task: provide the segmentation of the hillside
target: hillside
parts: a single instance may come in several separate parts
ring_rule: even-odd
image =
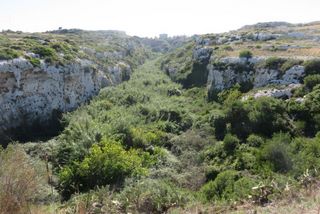
[[[0,102],[4,103],[14,95],[26,92],[17,99],[26,102],[28,96],[38,98],[44,87],[39,87],[52,78],[53,67],[59,70],[55,77],[64,76],[63,104],[75,96],[79,99],[69,108],[61,108],[61,114],[54,123],[43,125],[45,138],[35,138],[34,128],[22,123],[26,131],[22,132],[17,125],[10,135],[19,140],[18,134],[34,142],[14,143],[0,151],[0,213],[129,213],[203,213],[260,212],[271,213],[278,209],[286,212],[291,203],[298,204],[294,210],[317,210],[316,203],[308,204],[310,200],[318,201],[318,193],[320,157],[320,57],[317,53],[319,47],[320,23],[294,25],[286,23],[261,23],[223,34],[196,35],[191,38],[149,39],[128,36],[120,32],[65,30],[29,35],[13,32],[2,33],[0,51],[5,57],[0,63],[0,80],[4,83],[1,91]],[[47,112],[33,104],[29,111],[46,115],[53,110],[55,100],[62,97],[49,94],[45,102],[50,107]],[[90,88],[90,93],[82,88],[91,85],[85,75],[91,76],[101,72],[101,78],[111,81],[106,84]],[[1,118],[16,108],[26,110],[25,105],[14,103],[9,107],[1,109]],[[80,66],[72,71],[68,66],[75,66],[80,61],[90,62],[90,70]],[[50,50],[50,56],[33,53],[38,50]],[[6,121],[0,124],[2,128],[15,121],[7,117]],[[58,126],[60,130],[46,136],[46,128],[50,131]],[[56,92],[61,86],[55,86],[48,91]],[[21,70],[21,60],[28,67]],[[26,119],[18,114],[14,114],[19,120]],[[54,49],[57,42],[63,49]],[[18,68],[21,78],[14,75]],[[66,59],[66,49],[72,57]],[[65,89],[67,81],[72,84]],[[31,120],[36,122],[41,125],[43,121]],[[35,99],[30,99],[29,103],[35,103]]]
[[[74,110],[79,106],[98,94],[101,88],[116,85],[130,78],[133,69],[158,52],[165,52],[182,45],[188,38],[180,37],[157,39],[150,39],[127,36],[124,32],[116,31],[86,31],[75,29],[61,29],[56,31],[41,33],[28,33],[5,31],[0,34],[0,115],[0,144],[4,145],[10,140],[17,140],[24,141],[56,135],[62,129],[58,122],[62,113]]]

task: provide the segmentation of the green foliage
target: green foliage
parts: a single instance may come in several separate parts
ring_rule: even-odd
[[[241,86],[238,84],[237,84],[230,89],[226,90],[225,90],[219,93],[218,96],[218,101],[226,106],[228,106],[232,105],[232,103],[239,99],[242,95],[242,93],[240,91]]]
[[[232,154],[239,145],[240,141],[237,137],[230,134],[227,134],[224,138],[223,143],[224,141],[224,149],[227,153],[228,154]]]
[[[257,184],[257,179],[252,178],[248,177],[242,177],[234,183],[234,199],[239,200],[244,200],[248,198],[252,193],[252,188],[256,186]]]
[[[42,58],[49,57],[54,57],[56,53],[55,50],[49,47],[41,46],[37,46],[39,47],[35,47],[34,52],[35,54],[39,54],[41,58],[42,56]]]
[[[0,60],[9,60],[19,57],[21,54],[19,52],[12,49],[6,48],[0,48]]]
[[[264,67],[270,69],[280,70],[284,64],[287,60],[282,58],[276,57],[271,57],[267,59],[264,64]]]
[[[263,145],[264,141],[265,140],[261,137],[257,135],[253,134],[252,134],[248,136],[247,140],[246,140],[248,145],[252,147],[259,147]]]
[[[305,114],[300,115],[305,117],[301,119],[304,119],[307,123],[308,121],[308,125],[307,129],[309,129],[309,134],[312,136],[314,136],[320,129],[320,88],[319,86],[315,86],[312,92],[306,95],[306,97],[305,101],[302,105],[302,107],[305,112]]]
[[[257,168],[261,167],[260,166],[259,159],[259,152],[261,149],[262,148],[257,148],[251,147],[247,144],[241,144],[239,148],[237,150],[235,155],[234,156],[234,168],[237,170],[250,170],[251,172],[255,172]]]
[[[232,198],[234,195],[234,191],[235,183],[240,177],[239,173],[235,171],[231,170],[227,170],[227,171],[222,172],[218,175],[214,181],[211,181],[204,185],[201,189],[201,193],[204,199],[208,201],[212,201],[224,199],[224,200]]]
[[[130,212],[147,213],[165,213],[171,208],[176,206],[183,207],[189,202],[193,201],[195,199],[188,192],[175,186],[175,185],[167,181],[163,180],[153,180],[149,179],[142,182],[133,183],[132,185],[127,185],[121,192],[117,197],[122,206],[122,208],[126,213]]]
[[[303,101],[298,102],[293,98],[286,101],[265,97],[255,99],[241,100],[241,96],[253,88],[251,80],[222,91],[214,91],[208,101],[207,90],[203,85],[206,81],[207,64],[192,63],[192,53],[195,43],[191,42],[179,50],[164,57],[162,67],[172,79],[183,84],[187,89],[174,82],[158,68],[159,62],[151,61],[135,70],[128,81],[116,86],[105,88],[87,104],[73,112],[65,115],[63,121],[65,127],[62,133],[57,137],[49,158],[53,168],[53,173],[58,176],[59,189],[65,200],[75,193],[80,193],[79,200],[90,210],[90,202],[103,201],[111,211],[136,213],[143,212],[161,213],[168,212],[175,206],[183,206],[198,199],[192,196],[200,189],[199,193],[206,201],[233,200],[243,200],[250,194],[251,188],[265,179],[281,177],[281,184],[299,177],[307,169],[320,169],[320,149],[319,137],[313,137],[320,128],[320,91],[318,74],[305,77],[305,84],[296,95],[305,96]],[[105,45],[106,36],[98,34],[94,41],[88,33],[67,37],[63,35],[42,38],[32,37],[20,39],[21,45],[11,44],[26,52],[34,50],[43,59],[59,63],[68,62],[76,58],[87,59],[97,63],[97,67],[102,70],[117,63],[118,59],[113,59],[111,54],[120,52],[127,56],[122,60],[135,68],[149,55],[141,47],[134,50],[128,50],[112,40],[108,46]],[[266,60],[264,67],[284,72],[295,65],[302,64],[300,60],[291,60],[274,57]],[[252,63],[230,64],[212,62],[215,68],[223,70],[229,68],[238,73],[255,71]],[[249,59],[253,54],[249,51],[242,51],[239,56]],[[27,58],[35,66],[39,66],[41,61],[37,58]],[[100,187],[109,186],[102,197],[98,197]],[[311,71],[317,71],[316,63],[305,66]],[[188,188],[187,192],[179,187]]]
[[[309,60],[304,62],[305,71],[307,75],[315,74],[319,74],[320,72],[320,60],[315,59],[313,60]]]
[[[285,132],[292,131],[293,127],[290,123],[290,120],[286,112],[285,107],[281,101],[273,98],[267,97],[263,97],[258,99],[250,99],[244,102],[237,101],[232,104],[227,110],[227,122],[230,122],[231,126],[231,132],[236,135],[243,140],[247,138],[249,134],[254,133],[260,135],[267,136],[271,136],[274,132],[279,131],[283,131]]]
[[[219,140],[222,140],[224,137],[227,131],[226,120],[226,115],[225,115],[221,113],[214,113],[210,118],[210,122],[211,124],[214,128],[215,133],[215,137]]]
[[[320,159],[320,137],[318,136],[313,139],[303,138],[297,138],[293,141],[291,146],[293,165],[293,174],[297,177],[304,173],[304,171],[308,169],[310,170],[314,170],[318,171],[320,168],[319,169]]]
[[[59,188],[65,198],[67,198],[76,191],[86,191],[97,186],[102,186],[114,184],[120,185],[126,177],[134,176],[145,175],[147,171],[144,164],[143,155],[142,156],[138,150],[130,150],[128,151],[124,150],[120,144],[116,142],[108,140],[103,140],[100,145],[93,145],[88,155],[81,162],[73,164],[63,168],[59,173]]]
[[[247,59],[252,58],[253,55],[251,51],[247,50],[244,50],[240,52],[239,55],[240,58],[246,58]]]
[[[314,136],[319,129],[319,125],[318,120],[319,110],[320,110],[317,105],[319,105],[319,95],[320,91],[318,90],[318,86],[314,86],[314,91],[306,95],[305,98],[304,102],[300,103],[293,100],[290,100],[287,104],[287,110],[290,116],[290,117],[295,118],[295,123],[296,125],[299,129],[300,135],[310,136]]]
[[[39,67],[41,63],[39,59],[37,58],[31,57],[26,58],[28,59],[31,64],[35,67]]]
[[[284,63],[281,65],[280,70],[281,71],[284,73],[285,72],[294,66],[299,65],[300,65],[304,62],[302,60],[292,59],[286,59]]]
[[[263,160],[270,164],[271,169],[276,172],[288,172],[292,167],[292,162],[289,151],[289,143],[291,142],[291,138],[286,134],[284,134],[280,133],[280,134],[274,136],[271,140],[267,142],[262,151],[262,156]]]
[[[161,145],[162,142],[161,141],[164,136],[164,134],[162,131],[158,131],[158,130],[154,132],[150,131],[147,131],[140,128],[132,128],[130,131],[131,136],[132,140],[132,146],[136,148],[146,148],[149,146],[153,145],[153,146],[157,145]]]
[[[315,86],[320,84],[320,74],[316,74],[312,75],[309,75],[304,78],[304,83],[306,87],[310,90],[312,90]]]

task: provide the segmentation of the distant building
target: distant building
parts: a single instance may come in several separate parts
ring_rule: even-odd
[[[168,34],[160,34],[159,37],[161,39],[167,39],[168,38]]]

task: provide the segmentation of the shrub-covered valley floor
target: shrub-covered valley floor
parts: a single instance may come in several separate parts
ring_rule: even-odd
[[[277,202],[281,207],[294,202],[302,212],[316,212],[319,200],[317,191],[320,162],[320,134],[316,134],[319,128],[320,87],[316,86],[309,90],[303,103],[296,102],[292,99],[285,101],[268,97],[241,101],[242,94],[237,86],[219,94],[217,102],[208,102],[206,88],[197,87],[184,90],[181,85],[173,82],[160,68],[161,58],[147,62],[134,71],[130,80],[114,87],[105,88],[88,104],[71,113],[65,114],[63,122],[65,128],[60,135],[49,141],[23,144],[13,144],[1,150],[0,161],[0,213],[173,213],[208,213],[237,212],[244,213],[251,211],[278,213]],[[19,201],[14,200],[18,194]]]

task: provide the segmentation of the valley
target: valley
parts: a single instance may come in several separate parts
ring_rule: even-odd
[[[320,25],[316,22],[307,24],[295,25],[287,23],[262,23],[226,33],[151,39],[127,36],[124,32],[103,31],[61,30],[32,35],[15,32],[0,33],[0,139],[4,149],[0,149],[0,213],[228,213],[276,213],[294,204],[292,213],[304,210],[312,212],[317,210],[320,162],[320,57],[319,53]]]

